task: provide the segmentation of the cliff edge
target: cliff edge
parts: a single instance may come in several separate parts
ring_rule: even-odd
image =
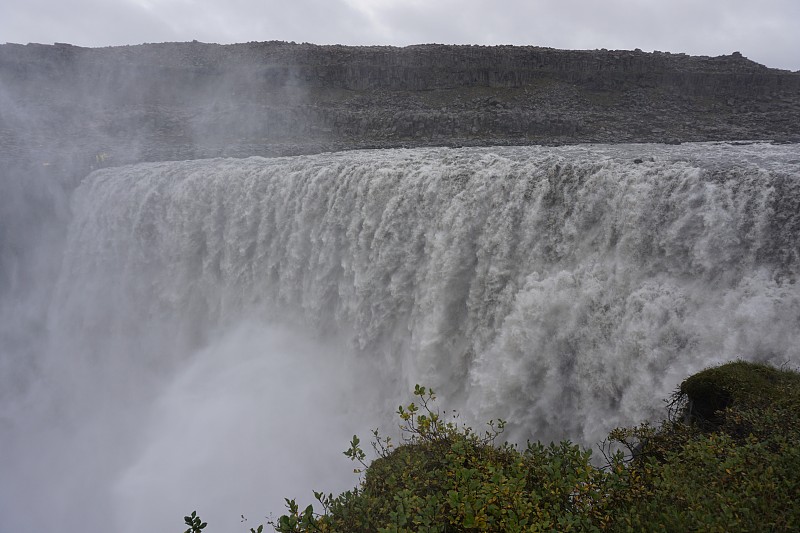
[[[767,68],[740,55],[699,57],[658,52],[600,50],[572,51],[535,47],[419,45],[402,48],[381,46],[353,47],[270,42],[223,45],[190,42],[87,49],[66,44],[0,44],[0,151],[4,159],[81,168],[138,161],[226,156],[283,155],[355,148],[435,145],[556,144],[587,142],[668,142],[761,139],[796,142],[800,137],[800,73]]]

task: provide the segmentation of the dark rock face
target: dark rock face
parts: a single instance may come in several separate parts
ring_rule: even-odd
[[[231,156],[291,154],[351,148],[433,145],[552,144],[583,142],[671,142],[732,139],[796,140],[800,134],[800,73],[768,69],[737,54],[715,58],[635,51],[566,51],[534,47],[421,45],[403,48],[326,46],[277,42],[220,45],[191,42],[90,49],[64,45],[0,45],[0,149],[4,159],[74,168],[81,174],[91,167],[144,160]]]

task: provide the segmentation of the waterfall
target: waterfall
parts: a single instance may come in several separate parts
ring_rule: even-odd
[[[31,406],[54,436],[66,436],[91,475],[92,454],[77,451],[84,436],[121,451],[107,455],[109,507],[152,506],[162,476],[178,463],[203,468],[231,445],[248,465],[297,445],[313,456],[315,434],[321,449],[340,450],[348,434],[383,422],[416,382],[430,386],[474,424],[497,416],[508,420],[510,439],[573,439],[590,446],[615,426],[663,417],[663,402],[687,374],[733,358],[800,365],[800,154],[794,145],[700,143],[677,146],[619,145],[358,151],[287,158],[222,159],[151,163],[97,170],[73,192],[67,242],[47,317],[47,349],[39,356],[27,395],[12,404]],[[213,446],[187,459],[187,440],[197,420],[214,420],[218,434],[246,424],[248,436],[271,447],[232,445],[216,434]],[[21,457],[43,424],[30,423],[9,440]],[[294,454],[294,478],[310,483],[305,455]],[[298,430],[297,419],[312,411],[315,431]],[[181,499],[168,499],[176,518],[190,510]],[[3,422],[14,428],[15,417],[5,405]],[[264,436],[251,426],[260,422],[273,425]],[[121,414],[146,431],[118,422]],[[10,493],[8,481],[0,481],[1,496]],[[219,485],[226,470],[220,467],[213,479]],[[259,410],[281,414],[261,420]],[[266,404],[260,395],[262,388],[272,391]],[[240,495],[215,501],[242,502]],[[52,467],[65,457],[54,453]]]

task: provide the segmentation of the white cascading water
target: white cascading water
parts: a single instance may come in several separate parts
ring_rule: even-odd
[[[499,416],[508,420],[512,440],[570,438],[590,446],[616,426],[664,416],[662,402],[686,376],[702,368],[736,358],[800,366],[800,153],[795,145],[702,143],[677,146],[642,145],[362,151],[278,159],[223,159],[143,164],[94,172],[75,191],[63,263],[48,313],[47,349],[31,367],[29,385],[0,407],[1,443],[0,531],[34,530],[57,519],[66,531],[178,531],[182,516],[196,507],[215,531],[245,530],[269,511],[280,512],[283,496],[308,500],[312,489],[337,492],[356,483],[342,454],[351,435],[391,421],[391,413],[417,383],[429,385],[473,424]]]

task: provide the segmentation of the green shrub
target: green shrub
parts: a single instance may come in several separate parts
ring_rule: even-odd
[[[434,407],[435,393],[418,385],[414,392],[417,401],[399,409],[401,439],[399,446],[373,431],[376,459],[369,464],[357,435],[344,454],[359,464],[362,480],[358,487],[337,496],[314,493],[321,507],[318,513],[311,505],[301,511],[293,500],[287,500],[288,513],[270,524],[279,532],[388,532],[411,531],[440,532],[487,531],[704,531],[715,532],[800,530],[800,414],[800,373],[739,361],[700,372],[684,381],[673,399],[677,415],[655,427],[648,424],[613,430],[602,447],[607,465],[594,466],[591,451],[566,441],[558,444],[530,443],[523,449],[498,441],[506,422],[491,422],[482,434],[453,420],[444,420]],[[622,451],[609,451],[617,444]]]
[[[796,504],[800,495],[800,433],[798,423],[800,416],[800,373],[740,361],[705,370],[686,379],[673,400],[683,407],[676,420],[666,421],[657,430],[646,425],[613,431],[611,437],[635,451],[626,466],[627,474],[637,480],[629,493],[622,492],[614,513],[615,529],[637,531],[781,531],[800,530],[800,509]]]

